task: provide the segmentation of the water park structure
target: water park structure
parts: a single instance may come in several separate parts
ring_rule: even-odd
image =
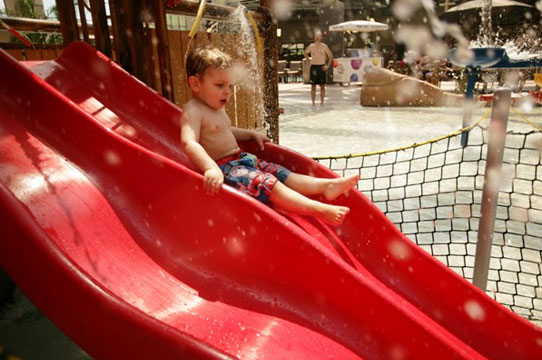
[[[180,107],[189,94],[181,78],[172,75],[182,71],[187,47],[211,43],[234,53],[241,42],[241,34],[196,32],[198,19],[191,32],[172,34],[164,27],[165,3],[157,0],[152,8],[141,11],[144,2],[115,1],[111,18],[114,25],[109,28],[103,2],[93,1],[95,47],[80,41],[74,3],[69,0],[58,10],[66,46],[53,60],[20,61],[0,49],[0,205],[4,235],[0,250],[0,265],[32,301],[82,348],[95,358],[251,358],[426,359],[537,359],[542,351],[542,329],[506,308],[413,243],[363,194],[354,190],[334,201],[352,210],[344,225],[331,226],[311,217],[278,212],[225,186],[215,198],[201,193],[202,178],[178,146]],[[278,138],[278,110],[277,39],[268,1],[261,1],[260,12],[238,12],[251,26],[234,26],[261,39],[262,46],[255,45],[255,64],[261,71],[250,72],[266,87],[260,94],[250,87],[239,90],[237,99],[227,110],[240,127],[265,127]],[[252,142],[241,146],[269,161],[279,162],[297,172],[325,177],[338,176],[321,163],[273,143],[260,152]],[[174,1],[168,10],[223,20],[234,12],[228,7],[190,1]],[[83,40],[92,32],[83,26]],[[264,107],[254,112],[257,101]],[[154,23],[153,29],[142,18]]]

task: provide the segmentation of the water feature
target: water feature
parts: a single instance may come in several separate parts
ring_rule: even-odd
[[[483,4],[481,10],[481,23],[479,37],[481,41],[481,45],[490,47],[494,45],[494,38],[492,26],[492,19],[491,15],[492,5],[492,0],[483,0]]]
[[[266,117],[263,99],[263,78],[262,69],[259,63],[258,50],[256,44],[257,43],[252,26],[248,20],[246,7],[239,5],[233,13],[228,18],[234,26],[238,26],[237,36],[239,36],[238,43],[235,54],[231,54],[236,59],[240,61],[240,65],[237,69],[238,78],[240,79],[239,85],[250,93],[254,94],[253,110],[255,119],[262,119]],[[256,123],[262,123],[262,121],[256,121]],[[233,99],[236,101],[236,97]]]
[[[242,5],[237,0],[237,7],[224,21],[214,22],[212,23],[220,26],[205,26],[207,32],[214,32],[218,29],[222,32],[236,35],[234,52],[229,54],[238,62],[235,68],[235,77],[238,81],[233,90],[233,100],[234,113],[232,120],[234,126],[239,126],[238,99],[240,88],[252,99],[251,109],[255,124],[264,124],[263,120],[266,116],[264,105],[262,88],[263,80],[262,68],[259,63],[258,50],[259,37],[255,34],[257,31],[255,24],[250,23],[250,15],[246,7]],[[184,62],[186,62],[189,51],[196,46],[194,40],[197,35],[197,30],[201,31],[200,21],[203,17],[205,10],[205,1],[202,1],[190,33],[186,51],[184,55]]]

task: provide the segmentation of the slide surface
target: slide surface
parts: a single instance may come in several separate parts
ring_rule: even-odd
[[[363,195],[354,190],[334,201],[352,208],[343,226],[331,227],[309,217],[282,214],[225,186],[216,197],[204,195],[201,178],[178,147],[180,110],[119,68],[116,64],[84,43],[74,43],[55,61],[22,65],[0,50],[0,225],[3,230],[0,245],[0,266],[50,319],[92,356],[99,359],[119,358],[302,359],[539,359],[542,352],[542,330],[510,312],[412,243]],[[270,143],[262,153],[248,142],[244,149],[298,172],[324,177],[336,176],[330,170],[301,155]]]

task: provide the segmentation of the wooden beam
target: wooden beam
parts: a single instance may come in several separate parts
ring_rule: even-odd
[[[19,31],[30,31],[57,32],[61,32],[62,30],[61,25],[59,21],[48,20],[34,19],[24,18],[8,17],[4,18],[4,16],[2,19],[6,24],[15,29]]]
[[[81,24],[81,28],[83,36],[83,40],[88,43],[90,44],[90,40],[87,21],[86,22],[85,5],[84,1],[78,1],[79,16]]]
[[[110,58],[112,54],[112,47],[110,38],[109,33],[109,27],[108,27],[106,10],[104,0],[90,0],[90,4],[94,30],[96,48]]]
[[[115,0],[113,14],[115,19],[111,19],[117,24],[117,33],[113,34],[118,40],[118,62],[124,69],[135,76],[148,85],[152,85],[152,80],[150,72],[155,70],[151,67],[148,67],[148,58],[152,56],[152,51],[146,47],[147,43],[141,15],[146,3],[144,0]]]
[[[265,120],[269,125],[269,136],[274,143],[279,143],[279,118],[278,85],[278,50],[277,27],[273,20],[272,14],[267,6],[258,6],[258,14],[264,19],[259,25],[259,30],[262,37],[264,56],[264,88],[264,98]],[[267,4],[267,1],[261,1],[260,4]]]
[[[211,3],[206,3],[204,17],[210,19],[216,20],[220,20],[224,21],[226,17],[232,14],[236,9],[232,7],[213,4]],[[174,8],[168,8],[167,12],[184,15],[191,16],[195,16],[198,10],[199,6],[199,1],[184,0],[179,2]],[[255,20],[255,21],[260,22],[265,20],[264,16],[258,12],[251,11],[251,14]]]
[[[113,57],[116,62],[119,63],[119,53],[120,49],[119,48],[118,37],[117,11],[116,0],[109,0],[109,5],[111,25],[111,32],[113,36],[113,42],[112,46],[114,51],[113,53]]]
[[[160,79],[162,94],[164,97],[174,102],[174,97],[172,77],[172,72],[167,24],[166,16],[166,12],[163,0],[154,0],[153,3],[154,7],[156,35],[157,37],[157,50],[160,73]]]
[[[61,26],[62,30],[62,34],[65,46],[72,42],[79,40],[79,29],[75,13],[75,8],[73,0],[56,0],[56,5]]]

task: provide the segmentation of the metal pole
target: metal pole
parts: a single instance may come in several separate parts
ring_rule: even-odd
[[[498,197],[501,177],[501,171],[506,135],[507,124],[510,107],[511,89],[507,88],[500,88],[495,91],[494,95],[489,133],[488,146],[481,207],[481,215],[479,225],[473,279],[473,284],[486,292],[491,253]]]

